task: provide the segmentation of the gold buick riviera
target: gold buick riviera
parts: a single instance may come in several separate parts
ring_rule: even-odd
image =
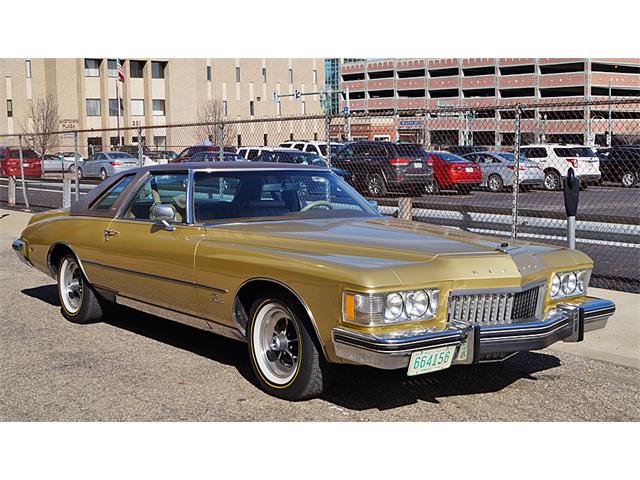
[[[559,247],[485,237],[453,229],[386,217],[344,181],[324,167],[266,163],[219,162],[163,165],[129,170],[106,180],[70,208],[35,214],[13,248],[23,261],[57,280],[62,313],[72,323],[98,322],[111,301],[248,343],[251,365],[262,388],[273,395],[294,401],[318,396],[327,386],[337,364],[359,364],[384,369],[406,369],[407,376],[428,373],[455,365],[501,361],[520,351],[541,349],[559,341],[581,342],[586,332],[604,327],[616,306],[610,301],[586,296],[593,262],[582,252]]]

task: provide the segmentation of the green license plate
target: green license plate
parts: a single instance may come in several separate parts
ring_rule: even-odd
[[[456,346],[451,346],[441,347],[427,350],[412,352],[407,374],[409,376],[417,375],[442,370],[450,367],[452,361]]]

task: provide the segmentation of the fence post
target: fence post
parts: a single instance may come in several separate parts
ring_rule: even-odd
[[[71,179],[67,177],[66,177],[63,172],[63,200],[62,204],[63,208],[69,208],[71,205]]]
[[[224,123],[220,123],[219,129],[220,129],[219,156],[219,161],[224,161]]]
[[[413,217],[412,212],[412,199],[408,197],[403,197],[399,199],[398,206],[398,218],[404,220],[412,220]]]
[[[8,177],[8,205],[11,206],[15,206],[16,202],[16,180],[14,175]]]
[[[19,150],[20,166],[21,178],[23,193],[26,209],[28,212],[30,209],[29,203],[28,199],[27,188],[24,176],[23,152],[22,147],[22,137],[23,136],[19,135]]]
[[[143,166],[144,165],[142,137],[142,128],[138,127],[137,131],[138,149],[138,156],[139,166]]]
[[[518,209],[519,188],[520,182],[519,174],[520,160],[521,125],[521,108],[518,104],[515,111],[516,115],[515,122],[515,127],[514,152],[515,156],[514,175],[512,205],[512,214],[511,237],[513,240],[517,240]]]
[[[78,201],[79,199],[79,165],[78,156],[79,158],[78,149],[78,132],[74,130],[74,170],[75,196],[75,200]]]
[[[329,167],[331,167],[332,163],[331,140],[330,132],[331,122],[331,115],[328,109],[325,118],[325,137],[327,144],[327,153],[326,160]]]

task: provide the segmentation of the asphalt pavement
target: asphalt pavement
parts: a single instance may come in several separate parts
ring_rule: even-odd
[[[320,399],[295,403],[279,400],[262,393],[255,384],[244,344],[123,307],[115,307],[102,323],[81,326],[66,322],[61,315],[55,285],[51,279],[21,263],[9,248],[28,216],[0,210],[0,352],[0,420],[5,421],[235,421],[512,421],[640,420],[640,371],[634,368],[551,349],[521,354],[503,363],[457,367],[427,375],[409,378],[403,371],[381,371],[365,367],[340,367],[333,385]]]

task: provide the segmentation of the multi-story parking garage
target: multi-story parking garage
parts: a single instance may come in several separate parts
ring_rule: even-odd
[[[397,112],[397,118],[389,118],[387,127],[378,121],[376,125],[353,121],[351,136],[386,139],[395,136],[399,139],[418,140],[433,144],[464,143],[465,129],[473,128],[476,140],[485,144],[506,145],[513,144],[514,110],[495,110],[495,106],[519,104],[525,105],[538,104],[539,108],[523,109],[523,141],[538,141],[607,144],[610,131],[613,143],[624,140],[630,131],[636,131],[640,115],[640,97],[638,104],[596,107],[570,106],[580,100],[605,101],[640,96],[640,59],[604,58],[593,59],[567,58],[504,58],[434,59],[423,58],[372,60],[341,65],[341,87],[349,90],[349,108],[351,112],[365,112],[372,115],[392,111]],[[412,116],[409,112],[415,109],[435,109],[448,106],[478,108],[472,119],[462,115],[438,119],[436,115]],[[568,103],[566,108],[555,107],[547,111],[542,107],[551,103]],[[343,99],[341,107],[347,106]]]

